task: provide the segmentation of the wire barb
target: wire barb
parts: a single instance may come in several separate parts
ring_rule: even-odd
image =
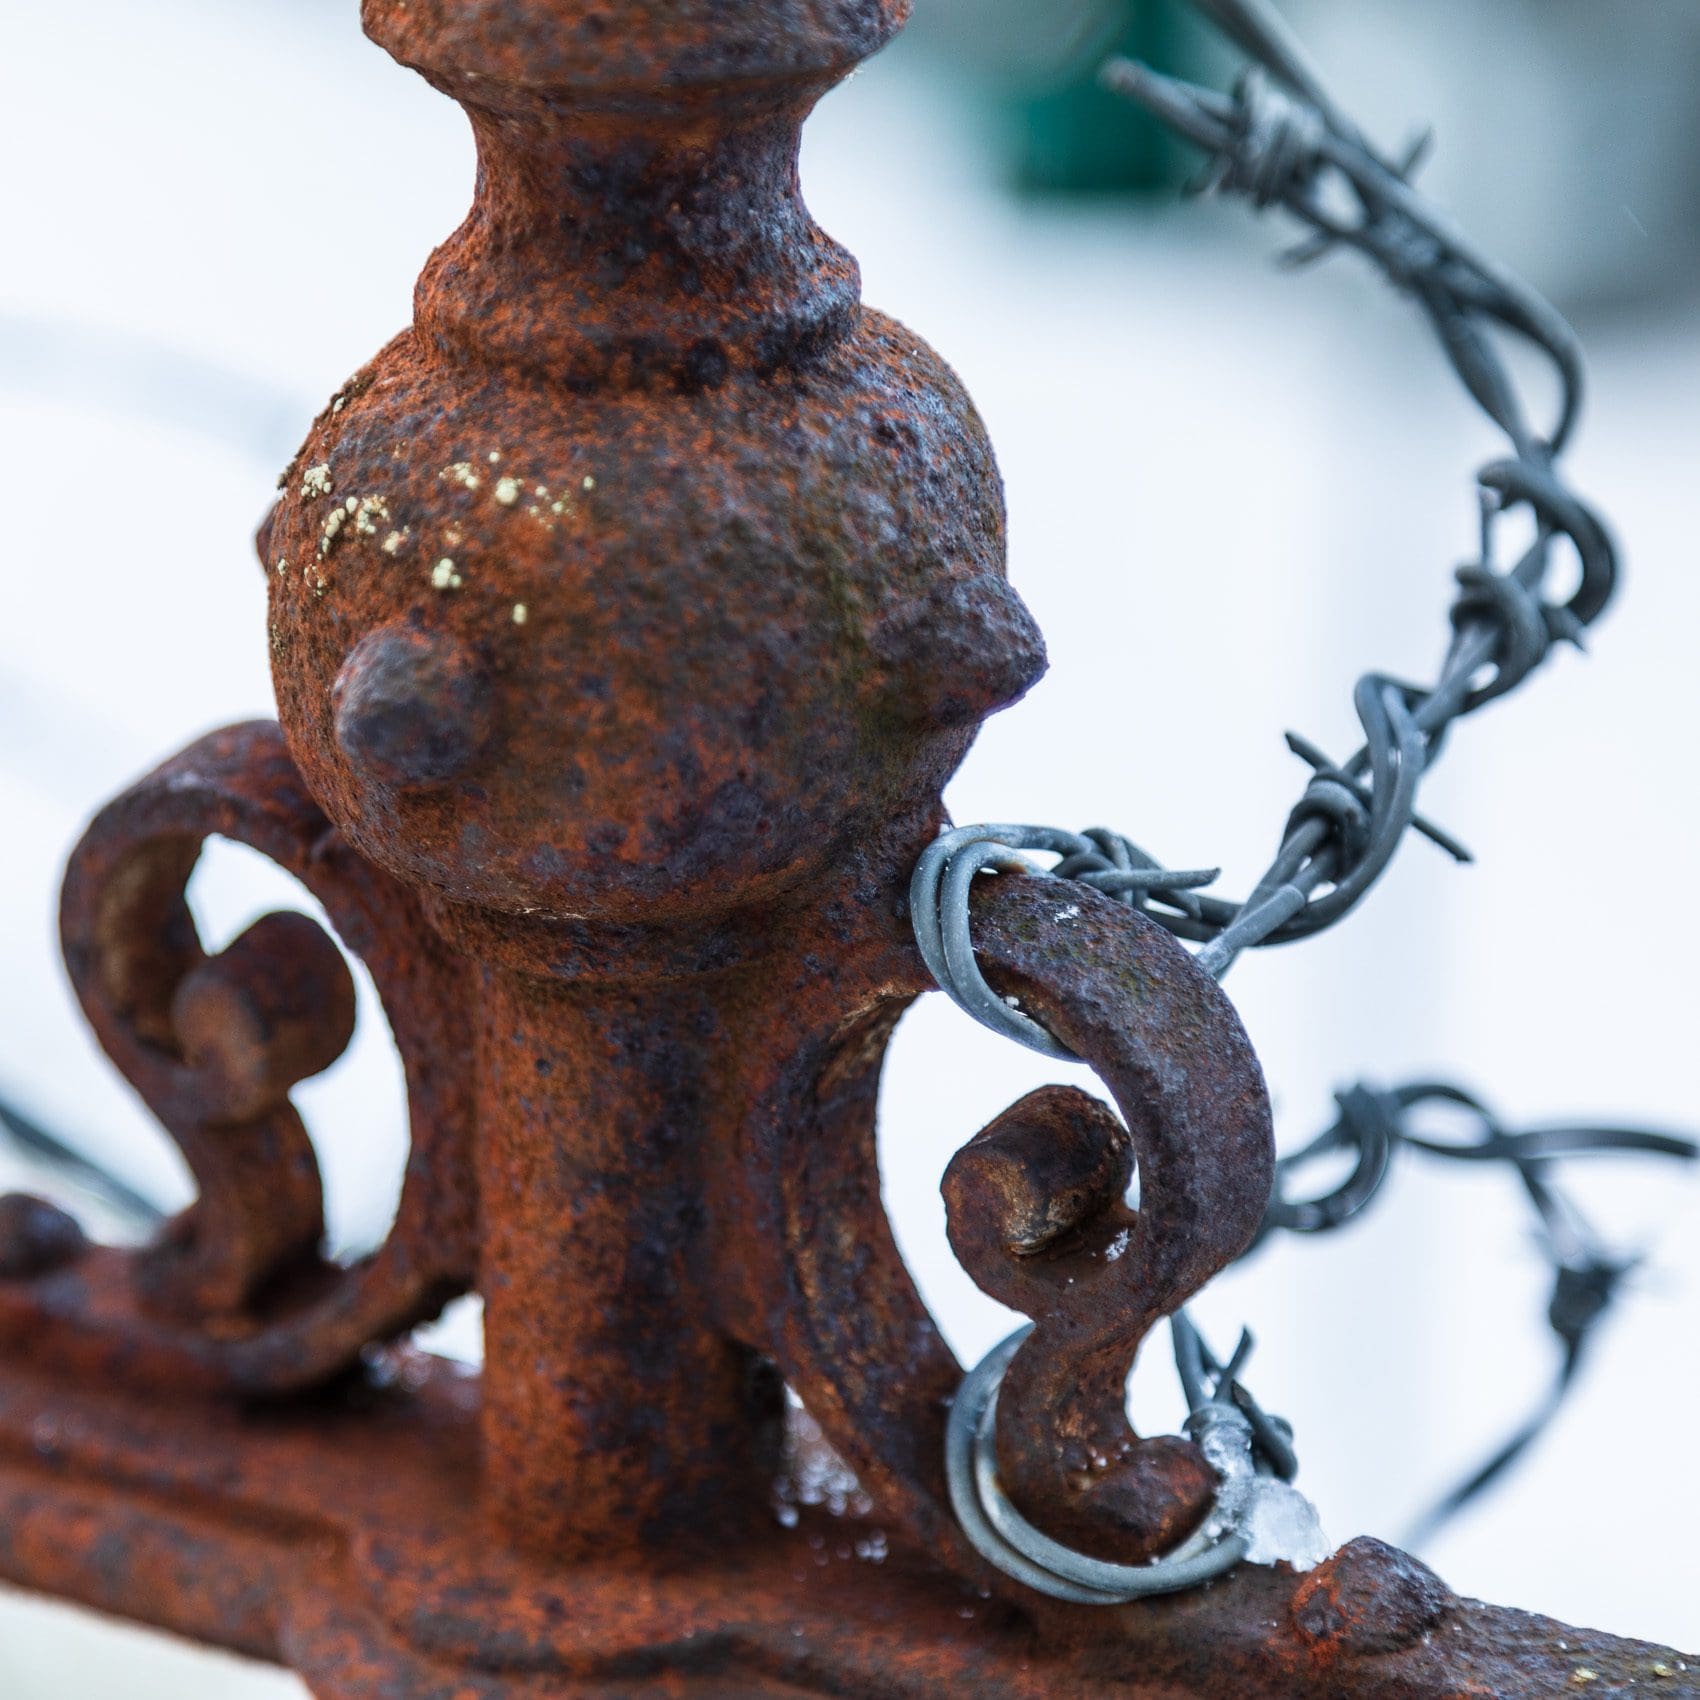
[[[1194,4],[1252,61],[1230,95],[1177,80],[1134,60],[1113,59],[1102,69],[1103,84],[1143,106],[1208,155],[1210,188],[1245,196],[1257,210],[1280,207],[1309,229],[1296,257],[1307,263],[1341,247],[1362,252],[1419,307],[1468,393],[1506,435],[1511,451],[1479,472],[1480,556],[1457,570],[1451,640],[1434,684],[1419,687],[1372,671],[1353,692],[1364,741],[1352,758],[1337,765],[1291,733],[1287,743],[1315,770],[1263,878],[1242,903],[1201,892],[1194,873],[1169,872],[1117,834],[1025,827],[1003,843],[1012,850],[1079,838],[1090,842],[1083,852],[1064,851],[1054,873],[1124,897],[1199,949],[1200,966],[1222,977],[1245,950],[1312,937],[1354,910],[1390,865],[1407,833],[1414,830],[1462,863],[1471,859],[1457,840],[1421,816],[1416,805],[1421,782],[1440,754],[1454,722],[1517,688],[1563,643],[1577,646],[1613,597],[1617,580],[1616,550],[1601,519],[1561,479],[1556,464],[1582,406],[1583,361],[1574,332],[1546,301],[1491,260],[1413,189],[1411,179],[1430,145],[1427,131],[1396,160],[1382,156],[1334,102],[1313,64],[1268,0],[1194,0]],[[1052,1056],[1066,1054],[1035,1023],[999,1012],[996,996],[975,984],[964,914],[942,925],[959,946],[933,968],[947,992],[992,1027]],[[1540,437],[1496,338],[1509,333],[1547,358],[1562,398],[1552,430]],[[1509,571],[1496,566],[1495,533],[1514,509],[1529,509],[1536,522],[1535,539]],[[1562,539],[1581,561],[1580,581],[1566,602],[1548,594]],[[964,905],[972,875],[935,882]],[[987,827],[967,829],[963,842],[994,845]],[[983,848],[980,867],[998,865],[997,849]],[[934,926],[917,907],[917,928]]]
[[[1561,642],[1578,647],[1617,589],[1617,553],[1605,525],[1557,471],[1583,403],[1583,358],[1573,330],[1546,301],[1485,255],[1413,188],[1433,135],[1426,130],[1396,160],[1381,155],[1332,99],[1319,72],[1269,0],[1192,0],[1250,62],[1230,95],[1176,80],[1132,59],[1111,59],[1100,73],[1104,86],[1138,103],[1207,155],[1203,189],[1244,196],[1258,212],[1280,207],[1307,229],[1284,263],[1307,266],[1340,249],[1357,250],[1420,309],[1466,392],[1505,435],[1510,451],[1478,472],[1479,553],[1457,570],[1449,643],[1433,684],[1420,686],[1369,671],[1353,691],[1363,744],[1344,764],[1293,732],[1287,746],[1313,770],[1266,873],[1242,903],[1207,892],[1217,870],[1168,870],[1130,840],[1105,828],[1077,834],[1046,826],[975,826],[947,831],[921,856],[911,887],[911,919],[924,960],[940,987],[979,1022],[1048,1056],[1078,1061],[1045,1027],[994,993],[973,957],[968,896],[979,873],[1029,867],[1019,852],[1044,851],[1058,858],[1044,874],[1093,886],[1200,946],[1195,961],[1220,978],[1246,949],[1308,938],[1347,916],[1377,883],[1412,830],[1464,864],[1470,852],[1417,811],[1420,784],[1443,750],[1453,723],[1522,685]],[[1557,1273],[1550,1321],[1566,1344],[1565,1370],[1547,1408],[1435,1515],[1447,1517],[1509,1466],[1538,1433],[1572,1381],[1587,1333],[1606,1309],[1629,1266],[1609,1260],[1544,1171],[1559,1147],[1695,1154],[1687,1142],[1609,1130],[1506,1136],[1466,1094],[1441,1086],[1378,1095],[1362,1087],[1341,1095],[1337,1126],[1279,1167],[1282,1183],[1294,1167],[1328,1151],[1355,1150],[1354,1172],[1329,1195],[1291,1203],[1279,1183],[1264,1231],[1324,1232],[1354,1218],[1382,1189],[1399,1144],[1462,1158],[1501,1157],[1514,1163],[1544,1221]],[[1239,1382],[1251,1339],[1221,1364],[1183,1311],[1171,1320],[1177,1366],[1196,1422],[1220,1438],[1224,1410],[1243,1426],[1248,1467],[1286,1483],[1297,1466],[1288,1429],[1262,1412]],[[1061,1561],[1069,1588],[1094,1580],[1051,1550],[1034,1573],[1031,1546],[978,1538],[988,1507],[970,1491],[971,1426],[985,1415],[957,1415],[954,1502],[972,1539],[991,1560],[1041,1588]],[[1552,429],[1541,436],[1499,344],[1506,335],[1530,345],[1551,365],[1561,398]],[[1471,1149],[1437,1150],[1405,1125],[1408,1111],[1436,1096],[1481,1113],[1485,1138]],[[1511,569],[1498,566],[1497,531],[1515,509],[1533,514],[1534,538]],[[1580,562],[1579,581],[1563,602],[1549,590],[1562,539]]]
[[[1489,1459],[1424,1515],[1407,1538],[1407,1545],[1422,1546],[1517,1463],[1552,1422],[1579,1377],[1589,1343],[1642,1258],[1620,1254],[1607,1246],[1552,1174],[1556,1161],[1583,1156],[1641,1155],[1693,1162],[1700,1158],[1700,1143],[1674,1134],[1625,1127],[1564,1124],[1510,1132],[1480,1099],[1453,1084],[1425,1080],[1389,1090],[1361,1084],[1336,1094],[1337,1120],[1309,1144],[1277,1160],[1275,1190],[1254,1250],[1276,1232],[1310,1235],[1336,1231],[1361,1215],[1382,1192],[1401,1148],[1453,1163],[1504,1163],[1514,1168],[1539,1218],[1553,1282],[1547,1321],[1562,1350],[1559,1374],[1535,1413]],[[1351,1170],[1330,1192],[1306,1198],[1288,1196],[1293,1177],[1311,1164],[1348,1154],[1354,1158]],[[1464,1120],[1463,1133],[1443,1138],[1432,1126],[1437,1109]]]

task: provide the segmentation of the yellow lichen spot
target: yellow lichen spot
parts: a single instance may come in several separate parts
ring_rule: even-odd
[[[587,475],[582,482],[582,489],[586,492],[594,491],[597,487],[595,478]]]
[[[539,483],[535,488],[534,493],[536,497],[542,500],[547,500],[549,495],[547,487]]]
[[[522,626],[526,624],[529,618],[529,609],[524,603],[514,605],[512,612],[513,623],[518,626]]]
[[[392,531],[385,539],[382,545],[383,552],[393,557],[399,554],[407,539],[409,533],[404,529]]]
[[[1570,1685],[1579,1687],[1591,1684],[1599,1680],[1598,1673],[1586,1667],[1579,1667],[1571,1673]]]
[[[551,504],[551,512],[558,516],[563,514],[566,510],[566,503],[563,501],[557,501]]]
[[[476,491],[480,486],[482,481],[470,462],[459,462],[446,469],[441,476],[445,479],[458,484],[470,491]]]
[[[358,534],[364,536],[376,536],[380,522],[387,524],[391,518],[387,505],[380,496],[367,496],[358,503],[355,514],[355,529]]]
[[[321,497],[332,493],[333,483],[330,469],[328,463],[309,468],[303,475],[302,494],[306,497]]]
[[[488,456],[488,460],[491,465],[495,465],[500,463],[502,457],[500,451],[492,450]]]
[[[1675,1669],[1667,1663],[1660,1661],[1654,1663],[1651,1667],[1651,1673],[1654,1677],[1662,1679],[1672,1678],[1676,1675]]]
[[[503,477],[498,481],[495,491],[496,500],[502,505],[512,507],[518,502],[521,494],[521,485],[518,479],[511,477]]]
[[[461,588],[464,581],[452,559],[444,558],[437,563],[432,572],[432,583],[435,589],[446,592]]]
[[[280,558],[275,565],[275,571],[280,578],[287,573],[289,562],[284,558]]]
[[[318,547],[321,558],[329,554],[349,517],[349,509],[338,507],[330,512],[325,519]]]

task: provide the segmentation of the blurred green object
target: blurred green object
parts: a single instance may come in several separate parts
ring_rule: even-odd
[[[1019,189],[1036,194],[1150,193],[1177,188],[1190,170],[1188,157],[1159,123],[1120,98],[1098,87],[1096,69],[1112,52],[1138,58],[1171,75],[1194,76],[1199,71],[1203,44],[1182,0],[1133,0],[1120,8],[1121,18],[1092,43],[1098,50],[1083,58],[1068,85],[1039,94],[1016,97],[1011,103],[1017,128],[1015,176]]]

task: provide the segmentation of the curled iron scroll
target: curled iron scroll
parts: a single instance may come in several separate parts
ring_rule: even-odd
[[[1179,1544],[1207,1515],[1217,1480],[1190,1440],[1136,1437],[1126,1421],[1125,1382],[1144,1337],[1252,1242],[1271,1191],[1274,1151],[1267,1092],[1251,1046],[1227,998],[1164,929],[1105,896],[1034,875],[1013,873],[975,883],[974,938],[988,981],[1040,1020],[1099,1074],[1121,1115],[1074,1088],[1045,1088],[1001,1115],[958,1153],[944,1182],[953,1248],[976,1282],[1035,1322],[1004,1381],[998,1416],[999,1467],[1014,1504],[1047,1534],[1115,1562],[1134,1563]],[[837,1023],[826,1027],[817,958],[805,954],[780,1000],[806,1032],[750,1113],[736,1198],[725,1205],[746,1256],[728,1303],[728,1327],[774,1358],[887,1519],[988,1585],[1009,1586],[969,1550],[951,1513],[944,1476],[944,1423],[963,1374],[934,1327],[892,1238],[880,1192],[874,1129],[879,1071],[892,1028],[928,979],[908,941],[880,941],[840,958],[831,988]],[[1137,1163],[1142,1204],[1125,1201]]]
[[[1198,1525],[1215,1497],[1215,1475],[1190,1440],[1135,1437],[1126,1418],[1126,1382],[1142,1340],[1252,1242],[1273,1184],[1273,1138],[1266,1089],[1251,1046],[1226,996],[1166,931],[1106,896],[1043,878],[1004,875],[982,884],[974,899],[974,942],[988,980],[1093,1068],[1114,1097],[1119,1117],[1078,1089],[1050,1087],[1031,1094],[989,1125],[955,1158],[944,1180],[951,1243],[964,1267],[988,1293],[1034,1319],[1034,1331],[1009,1364],[999,1399],[997,1455],[1005,1486],[1018,1507],[1046,1532],[1094,1557],[1132,1563],[1172,1548]],[[1127,1203],[1137,1168],[1141,1203]]]
[[[259,721],[210,735],[175,757],[104,809],[70,859],[60,913],[65,956],[77,995],[104,1049],[184,1151],[200,1195],[151,1248],[134,1255],[93,1251],[76,1290],[92,1294],[84,1331],[118,1330],[161,1363],[247,1393],[277,1393],[311,1385],[347,1367],[370,1344],[402,1334],[474,1284],[476,1188],[470,1150],[472,1111],[464,970],[437,943],[405,888],[349,851],[303,788],[276,724]],[[390,1020],[406,1076],[412,1144],[397,1219],[383,1247],[346,1269],[322,1258],[322,1181],[290,1088],[336,1061],[354,1031],[354,987],[342,956],[317,923],[300,914],[268,914],[216,956],[205,952],[187,904],[186,887],[208,837],[248,844],[292,874],[320,901],[347,948],[369,968]]]

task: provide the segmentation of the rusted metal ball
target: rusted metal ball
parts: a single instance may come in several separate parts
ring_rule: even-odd
[[[426,788],[464,777],[476,769],[494,740],[497,719],[494,691],[487,669],[469,647],[448,634],[427,632],[403,625],[388,625],[366,635],[350,654],[333,687],[336,742],[354,770],[375,786]]]
[[[1043,642],[1005,580],[1002,492],[981,422],[953,374],[910,334],[868,312],[841,341],[786,375],[736,367],[719,386],[682,396],[672,383],[566,392],[546,375],[442,363],[415,333],[392,346],[313,432],[271,529],[274,675],[289,745],[316,798],[362,854],[459,902],[506,912],[650,922],[764,904],[830,870],[850,847],[931,810],[984,716],[1021,694],[1044,670]]]
[[[1351,1542],[1305,1577],[1293,1599],[1292,1618],[1302,1638],[1319,1652],[1371,1655],[1391,1653],[1414,1643],[1459,1605],[1456,1595],[1434,1572],[1415,1558],[1373,1538],[1362,1537]]]
[[[28,1280],[50,1274],[79,1259],[89,1244],[79,1224],[69,1214],[49,1202],[30,1195],[17,1194],[0,1197],[0,1280]]]
[[[907,856],[937,821],[939,793],[984,718],[1034,684],[1046,662],[1037,627],[1006,581],[1004,494],[984,427],[956,375],[912,332],[862,305],[855,261],[814,224],[797,190],[798,127],[823,88],[897,27],[903,0],[846,0],[829,7],[739,8],[697,0],[590,9],[560,0],[535,8],[368,0],[368,29],[467,106],[481,156],[477,209],[420,278],[414,323],[334,398],[285,476],[276,513],[263,530],[279,717],[311,793],[359,853],[465,910],[576,924],[710,922],[757,910],[834,874],[854,848],[892,837]],[[583,85],[608,79],[619,101],[588,103]],[[685,100],[677,79],[711,85]]]

